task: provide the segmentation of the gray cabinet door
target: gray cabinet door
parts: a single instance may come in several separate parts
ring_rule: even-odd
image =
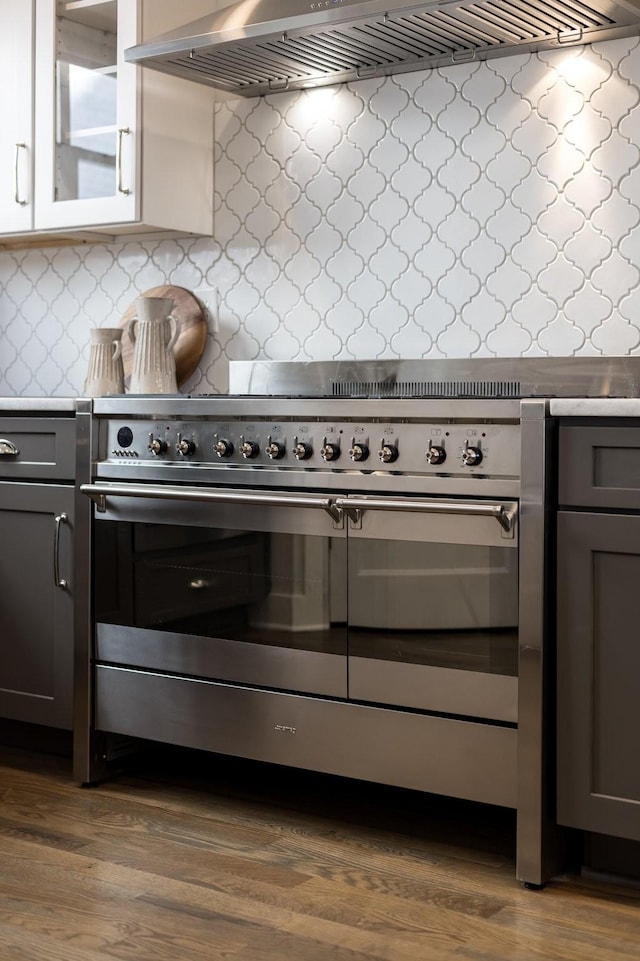
[[[73,522],[74,492],[71,486],[0,482],[0,717],[70,729],[72,722],[73,619]],[[66,583],[66,590],[56,585],[55,574]],[[63,513],[67,519],[55,522]]]
[[[558,821],[564,825],[640,841],[640,620],[638,616],[640,592],[640,515],[576,512],[558,512]]]

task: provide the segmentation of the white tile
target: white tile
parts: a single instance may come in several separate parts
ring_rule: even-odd
[[[498,129],[481,119],[470,133],[463,138],[462,145],[464,151],[478,163],[483,170],[504,150],[507,142],[505,135]]]
[[[402,358],[421,358],[426,356],[432,348],[433,339],[430,333],[426,330],[411,317],[390,337],[389,344],[395,356]]]
[[[479,237],[466,247],[461,256],[462,262],[466,268],[478,278],[482,287],[489,276],[494,273],[505,260],[505,249],[485,233],[481,233]]]
[[[487,235],[492,238],[502,246],[507,253],[515,248],[529,233],[533,228],[532,219],[518,208],[512,201],[508,200],[491,216],[487,219],[484,229]]]
[[[585,284],[585,274],[574,265],[569,263],[564,257],[560,256],[547,267],[540,272],[537,278],[537,284],[540,290],[548,296],[561,307],[574,294]]]
[[[629,262],[615,249],[609,257],[591,272],[591,282],[596,291],[600,292],[607,297],[616,305],[632,290],[636,288],[640,280],[640,272],[635,265]]]
[[[458,318],[437,337],[437,346],[444,356],[451,357],[470,357],[479,347],[481,342],[479,335],[460,319]]]
[[[541,118],[551,124],[559,131],[565,129],[571,119],[583,110],[585,99],[581,93],[565,81],[563,77],[557,77],[555,83],[536,101],[536,111]]]
[[[358,277],[364,268],[364,262],[363,258],[349,247],[345,245],[340,248],[336,253],[328,262],[326,267],[328,275],[333,279],[344,289],[357,277]]]
[[[521,267],[532,277],[536,277],[558,257],[558,247],[546,236],[540,233],[537,229],[533,228],[512,248],[512,257],[515,263]]]
[[[306,249],[302,248],[293,255],[287,263],[284,270],[286,277],[302,292],[321,274],[321,266],[317,259]]]
[[[525,353],[532,344],[532,337],[529,331],[522,327],[513,317],[509,317],[494,330],[487,335],[486,342],[488,348],[495,356],[504,357],[517,357]]]
[[[537,229],[555,243],[560,249],[566,242],[583,228],[586,221],[585,216],[566,199],[566,195],[558,193],[555,202],[539,215],[536,222]]]
[[[454,308],[457,314],[480,291],[481,287],[478,277],[466,268],[458,261],[454,266],[436,285],[438,293]]]
[[[366,327],[363,325],[351,335],[347,338],[346,347],[350,356],[358,358],[368,358],[375,359],[381,357],[387,347],[387,341],[379,331],[371,327]]]
[[[557,128],[551,123],[547,121],[536,112],[532,111],[523,124],[513,133],[512,144],[517,151],[534,165],[542,158],[558,140],[559,136]]]
[[[347,290],[349,301],[349,310],[354,304],[360,308],[360,323],[367,317],[376,305],[383,301],[387,293],[387,286],[367,268],[349,284]],[[340,315],[340,311],[346,308],[345,301],[341,299],[339,303],[334,305],[329,313],[334,318]],[[399,283],[408,275],[404,273],[394,286]],[[335,321],[332,321],[331,325],[335,327]],[[420,303],[422,298],[417,301]]]
[[[587,161],[583,166],[571,179],[565,188],[564,195],[569,202],[587,217],[591,217],[596,209],[611,196],[613,189],[611,181],[599,171],[594,169]]]
[[[520,183],[514,187],[511,193],[511,200],[513,204],[530,218],[533,223],[558,200],[559,190],[554,183],[548,181],[533,167],[530,174]]]
[[[372,256],[369,262],[369,266],[372,272],[376,274],[381,280],[388,287],[407,270],[409,263],[409,259],[406,253],[390,241],[385,247]]]
[[[464,211],[469,213],[477,222],[478,231],[503,207],[507,199],[505,192],[501,187],[484,179],[479,179],[468,188],[461,201],[461,206]],[[453,216],[458,215],[458,210]]]
[[[306,359],[328,360],[333,359],[338,356],[343,346],[342,340],[331,330],[323,326],[315,331],[306,341],[304,347],[304,355]]]
[[[475,217],[459,204],[448,218],[438,226],[438,239],[444,243],[453,251],[457,257],[481,236],[482,229]]]
[[[522,328],[530,333],[534,343],[538,335],[557,315],[558,307],[548,296],[544,294],[535,286],[531,286],[512,304],[510,312],[512,317]]]
[[[386,191],[369,206],[368,216],[389,235],[405,218],[409,211],[409,206],[406,200],[389,186]]]
[[[322,264],[326,266],[327,262],[340,250],[344,243],[344,239],[338,230],[327,222],[321,220],[317,228],[305,237],[305,246],[318,260]]]
[[[365,325],[368,316],[374,305],[367,307],[359,303],[354,303],[353,298],[345,295],[336,306],[327,313],[324,326],[340,339],[343,348],[345,347],[349,337]],[[320,330],[320,324],[316,329]]]
[[[591,338],[593,345],[605,355],[613,353],[626,354],[635,350],[640,343],[640,329],[616,312],[612,317],[607,320],[592,333]]]
[[[566,302],[563,309],[567,319],[580,328],[590,337],[595,329],[605,321],[612,314],[613,306],[611,299],[591,288],[584,287]]]
[[[565,256],[569,261],[582,270],[586,277],[592,276],[592,272],[611,255],[612,247],[612,241],[597,230],[591,222],[587,221],[579,231],[565,243],[563,250]]]
[[[487,290],[509,310],[530,288],[532,283],[530,275],[515,263],[511,258],[507,258],[504,263],[500,265],[499,269],[487,279],[486,286]]]
[[[559,314],[551,323],[540,332],[537,341],[542,350],[551,356],[571,356],[582,347],[585,341],[585,334],[577,325],[573,324],[565,317]]]
[[[365,217],[365,209],[362,204],[346,192],[341,191],[326,211],[326,220],[332,226],[346,239],[348,235]],[[373,215],[374,219],[377,220],[375,213],[377,201],[369,209],[369,215]]]
[[[625,136],[615,135],[601,145],[591,156],[591,161],[594,167],[608,178],[615,185],[637,165],[640,158],[640,152],[634,143],[628,141]]]
[[[492,295],[485,287],[476,297],[464,306],[461,312],[461,316],[464,322],[479,334],[481,342],[485,343],[488,335],[495,330],[499,330],[507,318],[507,312],[505,306]]]
[[[640,224],[640,209],[637,204],[631,203],[617,192],[613,192],[594,212],[591,219],[594,226],[609,238],[615,246],[633,229]]]

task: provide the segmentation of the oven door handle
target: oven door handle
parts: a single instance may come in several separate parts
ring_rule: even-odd
[[[506,504],[489,504],[465,501],[461,502],[429,501],[406,498],[399,499],[387,498],[365,498],[350,497],[336,499],[335,506],[345,513],[356,524],[360,518],[360,512],[371,510],[398,511],[440,514],[495,517],[502,529],[511,535],[517,515],[517,503],[513,502]]]
[[[300,495],[287,496],[248,491],[214,491],[204,488],[159,486],[128,484],[85,484],[80,486],[80,491],[95,502],[97,511],[106,512],[106,498],[110,496],[157,499],[189,502],[233,504],[284,507],[316,508],[325,510],[337,524],[343,520],[343,512],[336,505],[335,499]]]

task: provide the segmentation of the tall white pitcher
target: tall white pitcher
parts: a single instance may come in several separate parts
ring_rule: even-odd
[[[147,297],[136,300],[135,305],[136,312],[127,325],[126,329],[133,345],[132,369],[129,392],[134,393],[169,394],[177,392],[176,369],[174,347],[180,332],[180,322],[170,313],[175,303],[170,298]]]
[[[121,328],[94,328],[91,332],[90,352],[88,370],[84,385],[84,395],[88,397],[97,397],[124,393],[124,373],[121,352]]]

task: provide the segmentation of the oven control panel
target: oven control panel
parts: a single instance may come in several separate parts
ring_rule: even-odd
[[[323,420],[194,419],[190,421],[134,420],[128,422],[111,420],[102,423],[100,460],[104,462],[185,465],[191,464],[214,469],[227,467],[264,468],[291,470],[319,470],[377,472],[518,478],[520,471],[520,428],[516,423],[426,422],[367,422]]]

